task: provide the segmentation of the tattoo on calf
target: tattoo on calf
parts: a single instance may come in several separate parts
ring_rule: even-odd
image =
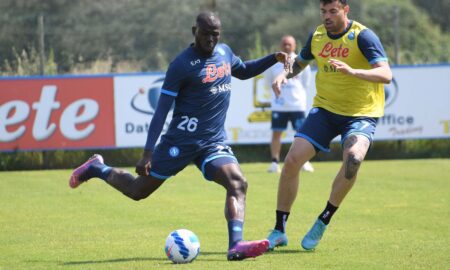
[[[344,141],[344,149],[348,150],[353,147],[358,143],[357,147],[349,153],[345,162],[345,179],[351,180],[355,177],[364,158],[366,152],[370,146],[370,142],[367,138],[359,137],[356,135],[351,135]]]
[[[348,180],[352,180],[356,175],[361,164],[362,160],[359,158],[354,154],[349,154],[346,161],[345,168],[345,178]]]

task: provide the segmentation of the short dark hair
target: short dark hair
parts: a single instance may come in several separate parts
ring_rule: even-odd
[[[220,19],[217,14],[211,11],[204,11],[200,13],[199,13],[196,19],[196,24],[203,24],[205,23],[214,24],[218,22],[220,23]]]
[[[332,3],[336,1],[337,1],[343,5],[343,6],[347,6],[348,5],[348,1],[346,0],[320,0],[320,3],[324,4],[324,5]]]

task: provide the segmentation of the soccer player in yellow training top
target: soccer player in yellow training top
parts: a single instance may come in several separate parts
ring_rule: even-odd
[[[350,20],[347,16],[350,8],[346,0],[320,0],[320,12],[323,23],[313,31],[301,52],[295,60],[290,72],[284,72],[275,78],[272,86],[275,93],[279,95],[281,86],[288,79],[300,73],[314,58],[317,62],[318,70],[316,77],[317,94],[314,99],[313,107],[303,125],[299,130],[286,158],[279,182],[275,228],[268,237],[270,243],[269,248],[287,245],[288,240],[285,231],[286,223],[298,190],[300,168],[320,151],[329,152],[329,143],[336,135],[341,135],[341,142],[343,149],[343,163],[332,185],[330,196],[325,208],[301,242],[302,247],[307,250],[315,249],[322,237],[332,217],[355,182],[359,168],[370,147],[378,119],[384,112],[384,84],[390,83],[392,75],[384,49],[379,39],[374,32],[358,22]]]

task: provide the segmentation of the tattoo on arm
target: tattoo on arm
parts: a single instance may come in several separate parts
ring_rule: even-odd
[[[302,68],[294,58],[294,61],[292,65],[292,72],[288,73],[286,77],[288,79],[292,78],[299,74],[303,69],[303,66]]]

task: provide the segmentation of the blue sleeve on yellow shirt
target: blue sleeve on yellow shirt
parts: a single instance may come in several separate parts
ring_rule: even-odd
[[[357,40],[358,42],[358,46],[361,51],[371,65],[380,62],[387,62],[388,60],[385,52],[380,40],[376,34],[372,30],[368,29],[363,29],[360,33]]]
[[[311,44],[313,35],[313,32],[311,32],[306,43],[305,44],[297,58],[300,59],[301,62],[308,62],[314,59],[311,48]]]

